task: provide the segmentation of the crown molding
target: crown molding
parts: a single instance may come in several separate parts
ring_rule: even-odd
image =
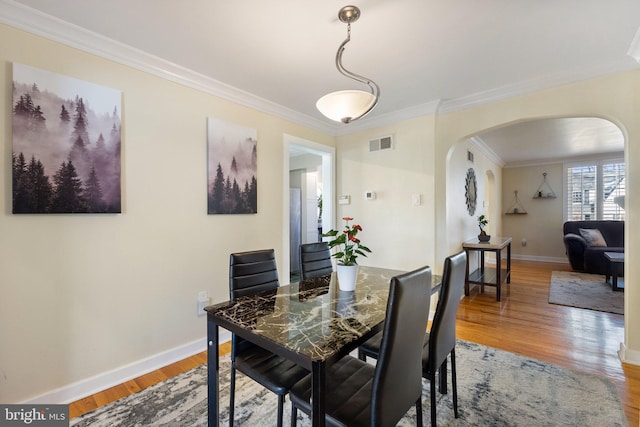
[[[474,136],[469,139],[470,144],[481,152],[485,156],[491,161],[496,164],[500,167],[505,167],[505,161],[499,157],[485,142],[480,136]]]
[[[473,107],[604,75],[628,70],[640,66],[629,61],[622,60],[615,63],[605,64],[590,70],[577,69],[469,95],[454,99],[433,101],[397,111],[364,118],[348,125],[327,122],[296,111],[229,85],[148,53],[108,38],[11,0],[0,0],[0,22],[26,32],[31,33],[98,56],[160,77],[174,82],[257,110],[333,136],[341,136],[426,115],[446,113]],[[628,55],[640,64],[640,29],[629,48]]]
[[[442,101],[438,110],[438,114],[448,113],[503,100],[561,86],[575,83],[606,75],[630,70],[638,68],[639,64],[634,64],[630,61],[625,59],[599,65],[588,69],[580,68],[576,68],[562,72],[544,76],[537,78],[512,84],[462,97]],[[640,59],[640,41],[636,53]],[[640,37],[637,33],[636,38]]]
[[[438,106],[440,101],[438,100],[395,111],[370,117],[365,117],[354,122],[338,126],[335,131],[334,136],[342,136],[370,129],[384,126],[415,118],[437,113]]]
[[[640,27],[639,27],[635,35],[634,39],[633,39],[627,52],[627,54],[633,58],[638,62],[640,63]]]
[[[11,0],[0,0],[0,22],[23,31],[44,37],[48,39],[157,76],[165,79],[257,110],[323,132],[334,135],[337,127],[234,87],[148,53],[103,36]]]
[[[520,161],[507,163],[502,167],[505,169],[526,167],[545,166],[545,165],[570,163],[594,161],[616,159],[624,160],[624,151],[619,152],[612,152],[598,153],[580,156],[564,157],[557,157],[527,161]]]

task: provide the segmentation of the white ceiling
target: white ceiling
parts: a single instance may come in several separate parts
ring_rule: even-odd
[[[472,140],[484,148],[488,148],[495,155],[499,158],[506,167],[514,167],[532,164],[548,163],[566,160],[575,161],[597,157],[624,158],[624,137],[622,131],[613,123],[604,119],[592,117],[586,118],[558,118],[529,121],[513,124],[482,133]]]
[[[381,88],[380,103],[368,117],[348,125],[329,122],[315,108],[315,101],[329,91],[363,86],[340,75],[334,67],[336,49],[346,36],[346,26],[337,19],[338,10],[347,3],[343,0],[188,0],[0,0],[0,21],[118,60],[125,58],[137,66],[146,61],[148,69],[163,70],[169,76],[185,75],[190,81],[216,88],[221,95],[243,100],[256,108],[273,112],[337,135],[403,118],[438,111],[443,112],[605,74],[639,67],[640,43],[634,40],[640,24],[640,1],[634,0],[585,1],[461,0],[362,0],[356,4],[362,11],[361,19],[352,25],[352,38],[342,58],[347,69],[375,80]],[[506,130],[497,130],[483,136],[483,142],[507,163],[525,160],[508,149]],[[546,131],[544,141],[555,140],[543,152],[579,139],[573,125],[561,126],[538,123]],[[522,131],[536,133],[537,125],[522,125],[515,135],[522,140]],[[567,147],[557,157],[576,149]],[[501,139],[492,146],[492,138]]]

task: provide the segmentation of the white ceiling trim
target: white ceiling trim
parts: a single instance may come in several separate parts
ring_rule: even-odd
[[[633,58],[638,62],[640,63],[640,26],[636,33],[634,39],[633,39],[627,52],[627,54]]]
[[[556,157],[539,160],[521,161],[507,163],[502,167],[506,169],[513,168],[541,166],[553,164],[561,164],[585,161],[618,159],[624,161],[624,152],[611,152],[607,153],[601,153],[570,157]]]
[[[479,105],[506,99],[540,90],[546,89],[637,67],[625,62],[606,64],[590,70],[572,70],[562,73],[449,100],[431,102],[379,116],[364,118],[347,126],[339,123],[329,123],[298,112],[201,74],[176,64],[121,43],[10,0],[0,0],[0,22],[8,25],[119,63],[263,112],[334,136],[345,135],[426,115],[451,112]],[[627,53],[640,63],[640,29]]]
[[[337,130],[335,135],[348,135],[360,131],[371,129],[371,128],[384,126],[415,118],[434,114],[437,112],[439,101],[436,101],[422,104],[408,108],[384,114],[369,118],[365,117],[354,122],[340,126]]]
[[[119,63],[222,98],[329,134],[335,134],[337,127],[239,89],[148,53],[116,41],[10,0],[0,0],[0,22],[16,28]]]
[[[504,169],[526,167],[540,166],[577,161],[582,161],[598,159],[624,158],[624,152],[616,152],[592,154],[583,156],[563,157],[556,157],[539,160],[532,160],[512,162],[507,163],[488,146],[482,137],[478,136],[472,136],[469,140],[470,145],[483,153],[488,159]]]
[[[500,167],[504,167],[505,163],[503,159],[498,156],[485,142],[480,136],[474,136],[469,139],[470,145],[478,150],[492,162],[496,164]]]
[[[574,83],[614,73],[626,71],[633,69],[638,68],[638,65],[630,65],[628,61],[622,60],[600,65],[596,67],[588,69],[575,69],[513,84],[455,99],[447,100],[443,100],[437,113],[448,113],[480,105],[507,99],[543,90]],[[638,56],[636,59],[640,63],[640,46],[638,46],[637,52]]]

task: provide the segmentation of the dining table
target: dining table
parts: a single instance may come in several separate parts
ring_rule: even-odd
[[[308,370],[312,376],[312,405],[311,418],[313,427],[325,425],[325,378],[327,366],[354,350],[361,344],[381,330],[384,322],[391,278],[405,271],[365,266],[360,266],[355,291],[340,291],[335,273],[282,286],[276,289],[238,298],[206,307],[207,317],[208,371],[208,425],[217,427],[219,423],[219,385],[220,375],[219,360],[219,326],[251,342],[292,361]],[[432,275],[431,295],[440,290],[440,276]]]

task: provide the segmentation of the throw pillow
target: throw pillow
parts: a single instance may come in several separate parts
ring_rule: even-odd
[[[582,236],[586,241],[588,246],[608,246],[604,238],[601,233],[598,229],[586,229],[580,228],[579,231]]]

